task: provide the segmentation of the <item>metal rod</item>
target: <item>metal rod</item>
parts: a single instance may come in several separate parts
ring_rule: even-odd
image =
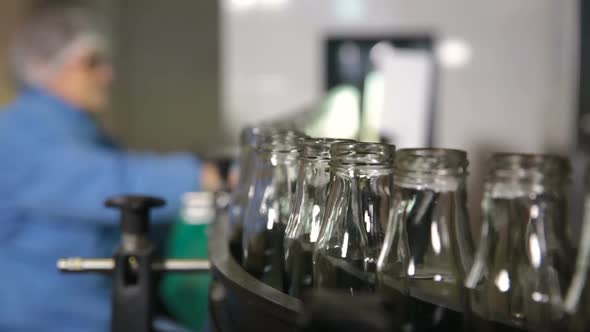
[[[115,264],[113,259],[85,259],[78,257],[71,258],[63,258],[58,260],[57,265],[58,269],[63,272],[92,272],[107,273],[111,272],[115,268]]]
[[[155,271],[178,272],[206,272],[210,271],[210,263],[208,260],[192,259],[168,259],[153,263],[152,267]]]
[[[57,267],[61,272],[80,273],[94,272],[103,273],[109,273],[113,271],[115,267],[115,263],[113,259],[107,258],[91,259],[76,257],[64,258],[58,260]],[[210,264],[208,260],[204,259],[167,259],[152,263],[152,270],[159,272],[185,272],[189,273],[200,272],[210,272]]]

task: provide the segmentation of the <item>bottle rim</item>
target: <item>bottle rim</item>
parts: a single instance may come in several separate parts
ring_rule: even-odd
[[[395,146],[390,144],[380,143],[358,142],[341,142],[332,144],[330,151],[331,155],[331,165],[336,168],[341,167],[367,166],[372,167],[376,167],[393,168],[395,153]]]
[[[468,173],[468,167],[469,163],[466,151],[458,149],[438,148],[430,148],[405,148],[397,151],[394,166],[396,174],[403,175],[414,175],[453,176],[466,176]]]
[[[506,152],[499,152],[492,155],[490,159],[490,168],[488,172],[488,177],[494,179],[510,178],[517,179],[544,180],[556,181],[569,179],[571,169],[571,165],[569,159],[560,155],[548,154],[514,153]]]
[[[331,145],[338,143],[352,143],[356,141],[350,139],[330,138],[304,138],[300,143],[301,157],[304,159],[313,161],[316,160],[320,160],[329,161],[331,158]]]
[[[259,153],[266,154],[271,153],[271,154],[275,153],[280,154],[285,153],[294,153],[299,154],[299,145],[302,140],[306,138],[302,136],[298,133],[293,131],[279,131],[275,132],[272,132],[267,135],[260,137],[254,149]]]
[[[240,143],[242,146],[251,148],[255,149],[261,145],[267,143],[277,136],[298,137],[306,138],[307,136],[304,134],[295,130],[264,126],[248,126],[243,129],[240,136]]]

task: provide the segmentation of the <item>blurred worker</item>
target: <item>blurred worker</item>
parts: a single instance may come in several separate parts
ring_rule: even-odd
[[[93,119],[93,115],[103,111],[108,103],[108,90],[113,77],[105,35],[101,30],[95,12],[77,2],[53,0],[35,8],[17,31],[10,50],[13,71],[21,89],[19,96],[0,112],[0,331],[108,331],[110,315],[110,295],[108,278],[92,275],[70,276],[60,275],[55,266],[57,258],[66,256],[104,257],[112,254],[113,238],[118,232],[118,214],[103,207],[103,200],[114,195],[134,193],[158,196],[168,200],[168,205],[154,213],[155,222],[171,220],[179,209],[179,198],[183,192],[216,189],[220,184],[219,174],[214,166],[201,162],[189,154],[162,155],[127,152],[113,144]]]

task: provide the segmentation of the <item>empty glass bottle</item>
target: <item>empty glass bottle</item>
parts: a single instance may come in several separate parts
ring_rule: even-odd
[[[567,295],[564,300],[564,310],[568,316],[570,332],[586,332],[590,330],[590,172],[586,173],[586,191],[584,209],[584,221],[582,226],[574,274]]]
[[[271,127],[257,126],[243,128],[240,138],[240,154],[239,158],[240,174],[238,186],[233,194],[229,210],[229,217],[231,225],[230,244],[232,253],[237,260],[241,262],[242,250],[242,238],[243,224],[246,208],[254,193],[254,182],[256,174],[256,165],[257,155],[256,150],[258,146],[265,142],[271,141],[273,136],[282,135],[295,138],[303,135],[290,130],[283,130]]]
[[[465,184],[468,162],[466,152],[456,149],[401,149],[396,153],[395,174],[392,209],[385,240],[378,262],[378,287],[395,305],[394,319],[399,326],[414,331],[448,331],[461,329],[463,324],[461,313],[466,306],[466,297],[463,288],[463,281],[471,266],[473,249],[466,206],[466,191]]]
[[[339,142],[353,142],[349,140],[331,139],[309,139],[302,141],[300,163],[294,201],[285,232],[285,282],[286,292],[293,296],[299,297],[304,289],[311,287],[313,283],[312,270],[313,261],[312,257],[313,247],[319,235],[322,219],[324,214],[330,179],[330,145]]]
[[[301,136],[280,133],[271,136],[268,140],[262,142],[256,151],[255,177],[251,188],[252,195],[247,205],[243,225],[242,243],[243,253],[242,264],[248,272],[276,289],[283,290],[283,263],[284,259],[283,248],[284,231],[289,216],[292,198],[294,194],[298,160],[298,142]]]
[[[254,167],[256,154],[255,150],[261,134],[261,128],[255,127],[247,127],[242,130],[240,137],[240,152],[239,161],[240,173],[238,186],[232,196],[229,209],[230,231],[230,246],[233,254],[236,259],[241,260],[242,252],[241,240],[242,238],[242,226],[245,209],[251,195],[249,195],[251,183],[254,177]]]
[[[471,308],[475,314],[492,322],[488,328],[494,331],[503,325],[535,331],[554,331],[563,326],[564,314],[562,310],[562,299],[572,272],[571,262],[574,255],[567,234],[566,201],[565,188],[569,178],[570,166],[566,159],[551,155],[497,154],[491,158],[491,166],[486,178],[482,209],[483,215],[482,234],[473,267],[465,284],[470,290]]]
[[[340,289],[353,295],[359,292],[374,292],[376,263],[382,244],[391,204],[391,192],[393,185],[393,166],[395,147],[391,145],[371,143],[337,143],[331,146],[331,181],[323,224],[313,255],[313,274],[314,288],[323,288]]]

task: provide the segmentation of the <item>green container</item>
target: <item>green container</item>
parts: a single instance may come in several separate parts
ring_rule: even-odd
[[[188,193],[183,196],[183,207],[178,220],[173,225],[167,243],[166,254],[167,258],[180,258],[207,259],[208,228],[214,217],[214,201],[212,193],[200,192],[198,193]],[[160,294],[163,302],[167,309],[174,318],[194,331],[203,331],[208,315],[208,294],[211,278],[210,273],[166,273],[162,279],[160,287]]]

